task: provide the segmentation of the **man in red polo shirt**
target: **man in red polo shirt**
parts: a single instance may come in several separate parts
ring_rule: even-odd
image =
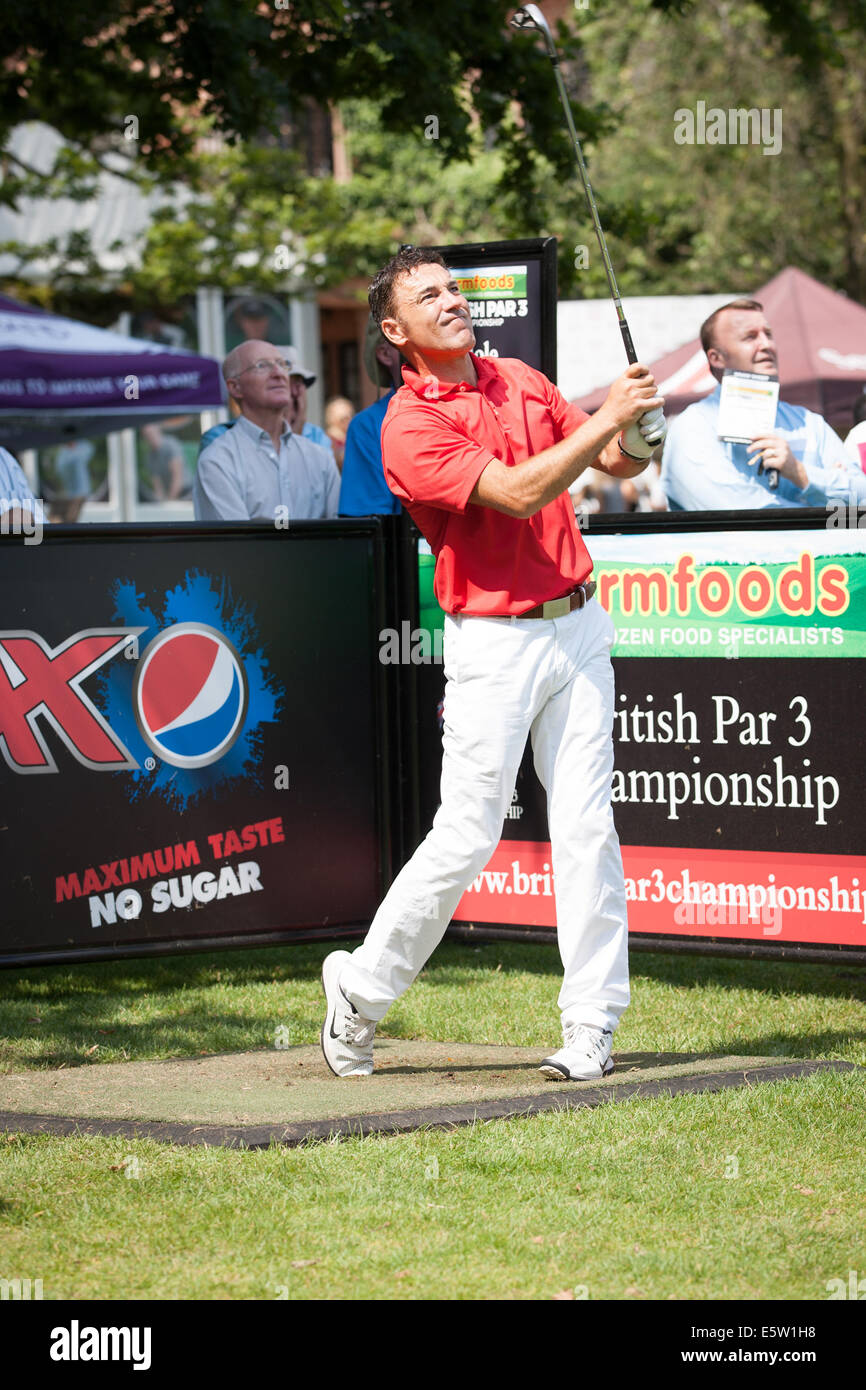
[[[613,677],[609,654],[614,628],[609,616],[592,598],[591,567],[567,488],[589,466],[618,478],[640,473],[663,432],[662,404],[647,368],[630,365],[592,418],[567,402],[545,376],[515,359],[476,358],[470,310],[438,252],[409,247],[378,273],[370,288],[370,310],[409,364],[382,427],[383,464],[389,486],[406,507],[436,554],[435,593],[446,614],[444,640],[445,692],[441,802],[431,830],[386,894],[361,947],[329,954],[322,969],[327,1011],[321,1035],[325,1060],[340,1077],[372,1073],[375,1024],[410,985],[441,939],[461,896],[490,859],[499,841],[527,738],[531,736],[535,767],[547,794],[563,983],[559,998],[564,1046],[540,1065],[553,1078],[592,1081],[612,1071],[611,1038],[629,998],[626,907],[621,857],[611,809]]]

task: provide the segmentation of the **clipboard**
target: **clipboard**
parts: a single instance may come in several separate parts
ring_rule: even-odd
[[[726,369],[722,379],[717,432],[719,439],[734,443],[749,443],[756,437],[772,431],[775,425],[780,386],[779,377]]]

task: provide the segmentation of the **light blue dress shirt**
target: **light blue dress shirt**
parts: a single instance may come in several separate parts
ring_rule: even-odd
[[[13,456],[4,448],[0,447],[0,516],[11,510],[29,510],[33,516],[43,520],[43,510],[41,502],[34,497],[23,471]]]
[[[304,437],[333,453],[333,447],[330,439],[326,431],[317,425],[308,422],[304,424],[301,432]]]
[[[802,490],[780,475],[777,491],[770,488],[767,473],[757,474],[757,465],[749,460],[747,445],[722,442],[717,436],[720,385],[710,396],[684,410],[669,426],[662,459],[661,482],[671,509],[689,511],[805,507],[825,507],[828,502],[866,504],[866,477],[847,457],[841,440],[820,416],[804,408],[779,401],[773,433],[782,435],[806,472],[810,486]]]
[[[303,427],[301,432],[304,437],[325,448],[332,451],[332,446],[329,436],[322,428],[314,424],[307,422]],[[198,449],[199,456],[209,444],[233,427],[235,420],[214,425],[202,435]]]
[[[274,520],[284,514],[288,520],[326,519],[337,516],[340,478],[332,452],[295,433],[284,423],[278,455],[267,432],[242,415],[231,429],[225,431],[203,451],[199,458],[193,492],[194,512],[197,520]]]

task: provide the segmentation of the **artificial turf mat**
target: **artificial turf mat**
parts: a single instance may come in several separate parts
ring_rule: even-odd
[[[747,1085],[808,1074],[818,1069],[851,1069],[848,1063],[692,1054],[617,1053],[613,1075],[594,1083],[555,1082],[538,1073],[541,1049],[383,1039],[376,1042],[374,1075],[340,1080],[330,1073],[317,1046],[308,1046],[155,1061],[109,1063],[0,1075],[0,1129],[46,1132],[148,1135],[172,1142],[261,1146],[272,1142],[295,1144],[309,1138],[395,1132],[657,1095]]]

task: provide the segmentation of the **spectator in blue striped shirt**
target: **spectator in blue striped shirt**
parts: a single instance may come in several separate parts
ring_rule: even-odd
[[[306,421],[307,405],[307,388],[312,386],[316,380],[316,375],[298,363],[297,356],[292,346],[273,348],[275,353],[283,355],[290,365],[291,371],[290,380],[294,404],[287,417],[295,433],[299,433],[322,447],[331,448],[331,442],[325,430]],[[215,425],[203,434],[199,446],[199,457],[207,446],[233,426],[239,417],[239,413],[233,420]]]
[[[291,365],[273,345],[263,340],[248,340],[234,348],[224,361],[223,372],[230,396],[241,409],[239,419],[201,451],[193,490],[194,512],[197,520],[270,520],[281,526],[293,520],[324,519],[337,515],[340,479],[332,451],[293,431],[297,402],[290,385]]]

